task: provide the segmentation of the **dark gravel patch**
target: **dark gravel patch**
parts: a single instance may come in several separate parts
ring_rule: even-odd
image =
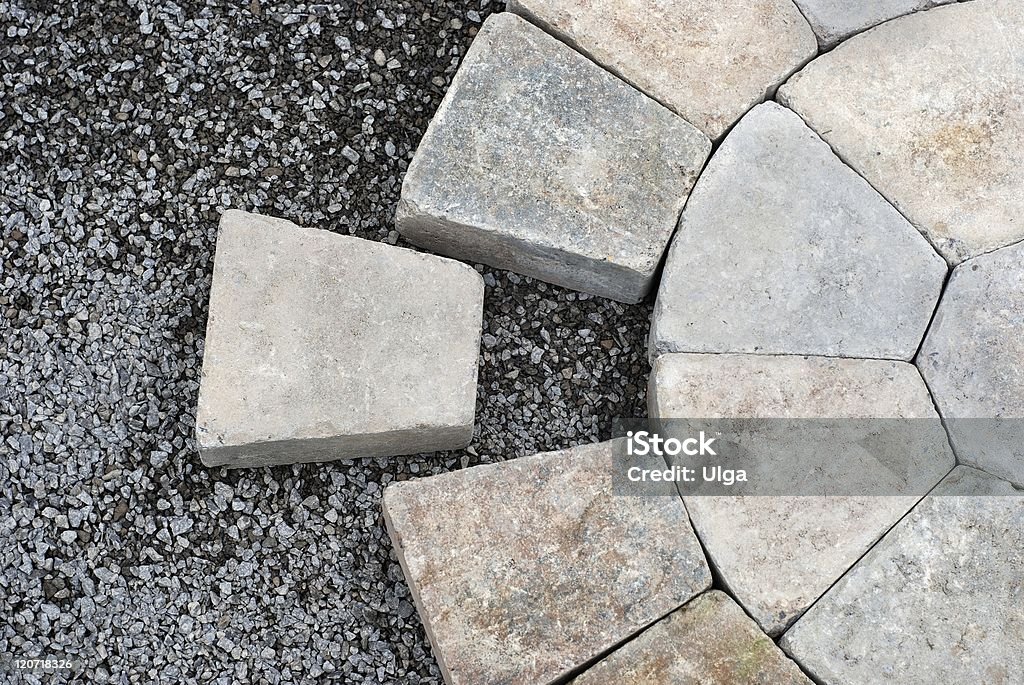
[[[365,238],[397,243],[392,218],[404,170],[462,55],[494,3],[362,1],[310,4],[124,0],[0,2],[0,369],[0,662],[16,657],[69,658],[75,670],[14,676],[25,682],[153,683],[216,682],[441,683],[441,679],[381,520],[379,499],[388,482],[608,438],[611,417],[644,414],[648,305],[629,307],[485,268],[487,289],[476,437],[470,450],[433,455],[231,472],[201,467],[192,438],[217,219],[224,208],[242,208]]]

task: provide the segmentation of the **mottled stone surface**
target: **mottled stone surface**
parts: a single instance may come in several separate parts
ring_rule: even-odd
[[[819,44],[826,49],[831,48],[852,35],[892,19],[918,11],[957,1],[955,0],[794,0],[809,22],[818,38]]]
[[[674,2],[647,0],[509,0],[508,9],[525,16],[690,121],[713,139],[717,139],[752,106],[762,101],[778,84],[817,53],[816,39],[810,27],[791,0],[678,0]]]
[[[700,596],[647,630],[573,681],[576,685],[812,685],[799,668],[772,642],[727,594],[717,591],[710,591]]]
[[[908,685],[932,685],[936,683],[985,683],[989,685],[1015,685],[1024,681],[1024,498],[1006,482],[972,468],[960,466],[940,485],[941,496],[928,496],[784,635],[781,646],[821,682],[864,685],[886,682]]]
[[[699,496],[684,498],[694,525],[725,585],[763,629],[773,636],[778,635],[828,588],[919,498],[910,496],[776,497],[721,497]],[[698,355],[670,354],[658,358],[652,373],[649,392],[650,416],[661,418],[860,418],[864,417],[937,418],[925,385],[913,365],[888,361],[736,355]],[[954,466],[954,456],[936,419],[933,448],[926,453],[907,453],[905,469],[938,482]]]
[[[941,7],[897,19],[855,37],[809,65],[779,90],[780,100],[792,107],[850,163],[915,224],[951,263],[1024,239],[1024,102],[1024,52],[1020,48],[1024,27],[1024,4],[1018,0],[975,0]]]
[[[290,222],[233,210],[223,215],[217,244],[197,417],[197,436],[204,464],[237,467],[437,451],[465,446],[472,438],[483,296],[483,279],[470,266],[393,246],[294,225]]]
[[[609,442],[513,460],[389,486],[384,495],[384,517],[445,679],[450,685],[549,684],[664,616],[710,586],[710,573],[681,501],[674,497],[628,497],[612,495],[613,443]]]
[[[952,441],[960,462],[976,466],[1024,487],[1024,317],[1024,243],[970,259],[955,268],[917,362],[950,431]]]
[[[625,302],[636,302],[645,297],[688,194],[711,148],[707,138],[679,117],[516,15],[505,13],[489,17],[469,51],[421,143],[405,177],[397,213],[397,229],[412,242],[444,254],[512,270],[553,283]]]
[[[771,102],[756,107],[736,126],[714,156],[692,192],[671,247],[658,294],[650,339],[652,356],[664,352],[722,352],[911,359],[917,351],[935,307],[947,270],[945,262],[889,203],[832,153],[828,146],[792,112]]]

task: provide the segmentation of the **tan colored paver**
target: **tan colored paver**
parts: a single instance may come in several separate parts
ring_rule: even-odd
[[[1024,27],[1024,4],[1016,0],[975,0],[941,7],[897,19],[850,39],[832,52],[815,60],[779,90],[779,100],[796,110],[851,165],[908,217],[951,263],[1024,239],[1024,51],[1020,48]]]
[[[673,110],[716,140],[737,120],[816,53],[817,43],[811,28],[791,0],[677,0],[671,3],[657,0],[509,0],[508,7],[579,49],[603,66]]]
[[[729,596],[719,591],[710,591],[700,596],[647,630],[573,681],[576,685],[812,685],[799,669],[757,626]]]
[[[384,493],[384,518],[439,663],[449,685],[542,685],[559,679],[666,615],[710,586],[711,575],[679,497],[628,497],[612,494],[613,443],[605,442],[392,485]]]
[[[686,496],[685,501],[696,530],[720,576],[732,594],[769,635],[777,636],[820,596],[918,500],[919,496],[766,497]],[[901,362],[746,355],[701,355],[669,354],[658,358],[651,376],[649,395],[650,416],[658,418],[918,418],[935,420],[924,453],[907,453],[904,469],[935,484],[954,466],[954,458],[923,381],[914,366]]]

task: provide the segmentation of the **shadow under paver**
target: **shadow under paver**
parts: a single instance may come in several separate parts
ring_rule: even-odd
[[[681,118],[513,13],[491,15],[474,41],[419,146],[406,175],[396,217],[397,229],[410,241],[439,253],[510,270],[563,286],[631,304],[646,296],[691,188],[710,151],[710,140]]]
[[[757,626],[729,596],[719,591],[710,591],[696,598],[631,641],[573,681],[574,685],[813,685],[801,671]]]
[[[957,1],[952,0],[794,0],[812,26],[822,48],[829,49],[855,34],[895,18],[918,11]]]
[[[973,258],[959,265],[953,273],[917,361],[949,430],[952,442],[960,462],[977,467],[1024,487],[1024,242]]]
[[[883,682],[917,685],[940,683],[985,683],[989,685],[1014,685],[1024,682],[1024,494],[998,478],[961,465],[929,495],[784,635],[780,645],[820,682],[832,685],[872,685]]]
[[[806,67],[779,90],[779,100],[797,111],[842,157],[917,226],[952,265],[970,257],[1024,239],[1024,50],[1020,49],[1024,27],[1024,4],[1018,0],[976,0],[939,7],[894,20],[854,37]]]
[[[612,494],[613,444],[609,441],[388,486],[383,499],[385,521],[442,671],[450,685],[520,684],[543,685],[565,676],[711,587],[711,575],[679,497],[631,497]]]
[[[463,447],[472,440],[484,281],[474,269],[458,262],[389,245],[297,226],[288,221],[232,210],[223,214],[217,243],[197,415],[197,439],[204,464],[240,467],[427,452]]]
[[[813,496],[684,496],[687,509],[712,563],[728,590],[769,635],[778,636],[936,483],[954,467],[955,459],[924,383],[913,365],[891,361],[737,355],[667,354],[656,360],[648,394],[651,416],[661,432],[671,436],[671,419],[757,418],[768,419],[927,419],[916,444],[897,454],[885,454],[895,472],[913,474],[915,495],[902,495],[903,490],[879,488],[880,495]]]
[[[596,62],[676,112],[716,140],[752,106],[763,101],[787,77],[816,54],[817,44],[813,31],[791,0],[615,0],[509,0],[508,9],[524,16],[592,58]]]
[[[691,194],[669,251],[653,315],[650,341],[652,356],[665,352],[792,354],[910,360],[916,353],[932,316],[948,267],[928,243],[880,194],[848,167],[794,113],[772,102],[754,108],[731,132],[708,165]]]

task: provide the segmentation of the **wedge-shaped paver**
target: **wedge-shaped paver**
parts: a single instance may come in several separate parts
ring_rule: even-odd
[[[472,438],[483,293],[483,279],[470,267],[447,259],[321,230],[301,228],[287,221],[231,210],[223,215],[217,244],[197,418],[197,436],[204,464],[240,467],[426,452],[465,446]]]
[[[957,1],[955,0],[794,0],[811,25],[822,48],[829,49],[851,36],[889,20],[918,11]]]
[[[504,13],[487,18],[426,133],[405,177],[396,218],[398,229],[407,239],[434,251],[523,273],[549,282],[626,302],[637,302],[646,295],[689,192],[710,151],[710,141],[687,122],[516,15]]]
[[[935,307],[947,270],[945,262],[889,203],[832,153],[828,146],[792,112],[771,102],[758,106],[737,125],[714,156],[692,192],[671,247],[658,294],[650,339],[653,356],[663,352],[722,352],[911,359],[917,351]]]
[[[779,90],[780,100],[795,109],[831,146],[907,216],[951,263],[1024,239],[1024,90],[1024,52],[1020,48],[1024,27],[1024,4],[1018,0],[977,0],[940,7],[897,19],[850,39],[832,52],[814,61]]]
[[[791,0],[620,0],[509,0],[508,9],[524,16],[592,58],[595,61],[681,115],[716,140],[751,107],[760,102],[787,77],[816,54],[817,44],[812,30]]]
[[[810,685],[810,681],[800,670],[757,626],[729,596],[719,591],[710,591],[700,596],[647,630],[573,681],[574,685]]]
[[[610,441],[393,485],[385,490],[383,506],[386,523],[438,661],[448,683],[482,685],[490,683],[543,685],[555,681],[656,621],[710,586],[710,573],[681,501],[674,497],[629,497],[612,494],[613,445]]]
[[[882,682],[909,685],[931,685],[935,683],[985,683],[989,685],[1016,685],[1024,680],[1024,493],[1014,491],[1008,482],[962,465],[922,502],[786,633],[781,644],[819,682],[840,685],[871,685]]]
[[[1024,247],[1023,243],[967,260],[955,269],[920,354],[918,364],[950,431],[952,442],[960,462],[975,466],[1024,487]]]
[[[695,528],[724,583],[752,617],[773,637],[779,634],[839,578],[885,531],[913,506],[920,496],[752,497],[689,496],[684,498]],[[745,355],[700,355],[670,354],[658,358],[650,379],[649,414],[657,419],[714,418],[879,418],[934,419],[934,435],[925,454],[907,453],[904,469],[936,483],[952,469],[955,461],[923,381],[914,366],[903,362]]]

